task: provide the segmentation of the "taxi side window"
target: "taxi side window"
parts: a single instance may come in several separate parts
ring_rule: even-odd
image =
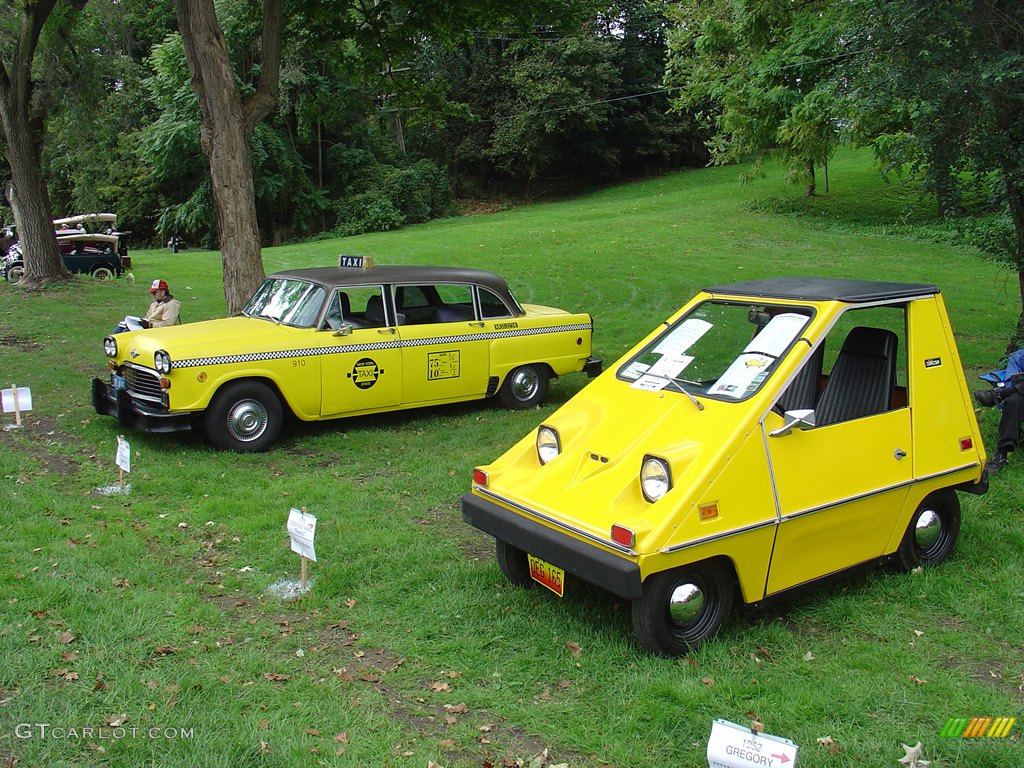
[[[343,293],[347,294],[351,312],[346,317],[345,322],[355,328],[378,328],[383,327],[387,324],[382,289],[378,286],[371,287],[359,286],[345,288]]]
[[[435,321],[440,323],[459,322],[467,322],[475,319],[475,313],[473,307],[472,286],[464,284],[441,284],[436,287],[440,302],[436,309]]]
[[[494,318],[504,318],[513,316],[503,301],[490,291],[484,288],[478,288],[482,317],[487,319]]]

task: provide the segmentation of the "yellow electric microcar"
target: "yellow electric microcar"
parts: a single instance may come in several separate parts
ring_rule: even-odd
[[[984,449],[944,303],[935,285],[806,278],[780,278],[708,287],[494,463],[474,469],[472,491],[461,499],[464,520],[495,537],[497,562],[509,581],[523,586],[538,582],[561,596],[569,573],[631,601],[634,632],[642,645],[660,655],[681,655],[718,633],[737,598],[752,605],[856,566],[891,561],[904,570],[943,561],[954,548],[961,522],[957,491],[985,492]]]

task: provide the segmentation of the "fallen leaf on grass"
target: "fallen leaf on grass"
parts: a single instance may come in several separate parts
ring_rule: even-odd
[[[911,682],[917,685],[925,685],[928,681],[920,678],[915,675],[909,675],[908,678]]]
[[[290,675],[272,672],[268,672],[263,674],[263,679],[274,682],[282,682],[286,681],[290,679]]]
[[[831,736],[827,735],[823,737],[820,737],[816,740],[819,745],[826,747],[831,754],[838,754],[841,750],[839,745]]]
[[[905,751],[905,756],[897,761],[906,768],[926,768],[931,762],[922,759],[923,751],[921,742],[918,742],[915,746],[911,747],[902,743],[901,745]]]
[[[62,644],[68,644],[74,641],[75,637],[72,633],[68,631],[64,631],[57,636],[57,641]]]
[[[712,687],[714,684],[714,679],[708,676],[706,676],[701,679],[701,683],[706,687]]]
[[[335,737],[335,741],[345,744],[350,744],[347,732],[340,732]]]
[[[450,684],[446,682],[433,682],[428,685],[429,689],[435,692],[447,692],[453,690]]]
[[[566,646],[570,652],[574,657],[578,657],[581,655],[582,651],[580,644],[573,641],[567,641]]]
[[[454,714],[460,714],[468,712],[468,706],[464,703],[453,704],[455,705],[447,704],[442,707],[445,711]]]
[[[811,661],[815,659],[814,655],[811,651],[807,651],[802,657],[804,661]]]

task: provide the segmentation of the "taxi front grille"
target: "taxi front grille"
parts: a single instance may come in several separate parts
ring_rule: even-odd
[[[129,394],[138,398],[155,402],[162,403],[164,392],[160,385],[159,375],[154,371],[133,366],[124,365],[118,368],[118,373],[125,381],[125,387]]]

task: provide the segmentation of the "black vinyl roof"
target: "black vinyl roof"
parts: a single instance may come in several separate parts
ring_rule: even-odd
[[[412,284],[434,284],[445,283],[474,284],[487,288],[512,307],[519,306],[511,295],[505,279],[486,271],[459,267],[382,265],[366,269],[330,267],[318,267],[287,270],[270,274],[269,278],[291,278],[319,283],[330,289],[346,286]]]
[[[849,303],[865,303],[889,300],[896,300],[941,293],[937,285],[806,277],[784,277],[725,284],[705,288],[706,292],[717,295],[727,295],[788,300],[815,301],[839,301]]]

